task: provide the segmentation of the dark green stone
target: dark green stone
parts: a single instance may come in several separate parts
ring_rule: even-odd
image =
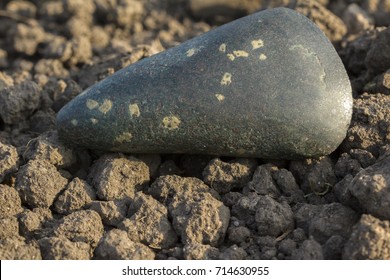
[[[68,143],[94,149],[135,153],[185,153],[284,159],[292,159],[325,155],[335,150],[345,137],[352,113],[352,100],[350,83],[342,63],[330,42],[318,28],[304,16],[284,7],[253,14],[220,27],[157,55],[142,60],[121,70],[85,91],[58,112],[57,123],[61,138]]]

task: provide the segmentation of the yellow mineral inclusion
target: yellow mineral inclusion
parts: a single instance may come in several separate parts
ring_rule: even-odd
[[[131,117],[139,117],[140,115],[140,110],[138,104],[134,103],[129,105],[129,109]]]
[[[220,81],[221,85],[230,85],[232,81],[232,74],[227,72],[223,75],[221,82]]]
[[[76,119],[72,119],[71,121],[72,125],[77,126],[78,122]]]
[[[228,53],[227,56],[232,62],[235,58],[234,54]]]
[[[181,122],[181,121],[178,117],[174,116],[167,116],[163,118],[162,123],[164,127],[170,130],[173,130],[178,128]]]
[[[106,98],[103,102],[103,104],[98,107],[100,108],[98,108],[101,113],[105,114],[111,110],[112,106],[112,101],[107,99]]]
[[[186,52],[187,57],[190,57],[194,55],[196,51],[196,49],[192,48],[190,49]]]
[[[227,47],[225,43],[222,43],[219,48],[219,52],[220,51],[225,53],[226,51],[226,47]]]
[[[262,53],[261,55],[260,53],[259,59],[262,60],[262,61],[267,59],[267,56],[266,55]]]
[[[87,99],[86,104],[87,108],[91,110],[97,107],[99,104],[98,102],[92,99]]]
[[[254,50],[260,48],[264,46],[264,44],[263,40],[259,39],[258,40],[254,40],[251,42],[252,46],[252,50]]]
[[[215,95],[218,100],[218,101],[222,102],[225,98],[225,96],[221,94],[215,94]]]
[[[130,142],[133,137],[131,133],[129,132],[125,132],[123,133],[117,137],[116,136],[115,142],[118,143]]]
[[[245,51],[241,50],[235,50],[237,51],[233,51],[234,56],[239,57],[248,57],[249,55],[249,53]]]

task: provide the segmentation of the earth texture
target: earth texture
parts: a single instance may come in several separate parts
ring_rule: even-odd
[[[11,1],[1,0],[0,8],[0,259],[227,259],[231,260],[246,259],[390,259],[390,0],[385,0],[262,0],[230,1],[214,0],[51,0]],[[354,101],[352,120],[345,139],[334,153],[320,157],[293,161],[183,154],[134,154],[112,153],[67,146],[59,139],[56,127],[56,113],[67,103],[87,88],[126,66],[172,47],[225,23],[260,10],[280,6],[294,9],[311,19],[331,41],[341,58],[351,81]]]

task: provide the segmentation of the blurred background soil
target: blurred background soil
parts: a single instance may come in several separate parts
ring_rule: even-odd
[[[51,0],[12,1],[0,0],[0,259],[390,259],[390,28],[390,0],[244,0]],[[352,84],[354,100],[353,118],[345,140],[333,154],[319,158],[296,161],[267,161],[260,159],[214,157],[195,155],[134,155],[110,153],[67,147],[58,138],[55,122],[56,113],[69,101],[90,86],[128,65],[174,46],[227,22],[259,10],[279,6],[294,9],[312,19],[333,43],[346,68]]]

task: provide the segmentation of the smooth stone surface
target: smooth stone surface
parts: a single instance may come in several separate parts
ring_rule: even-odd
[[[352,99],[350,83],[342,62],[330,42],[318,28],[307,18],[289,9],[279,8],[253,14],[222,26],[157,55],[144,59],[121,70],[97,84],[89,88],[66,105],[57,115],[57,126],[61,138],[68,143],[93,149],[134,153],[183,153],[285,159],[295,159],[329,154],[337,148],[344,138],[352,116]]]

